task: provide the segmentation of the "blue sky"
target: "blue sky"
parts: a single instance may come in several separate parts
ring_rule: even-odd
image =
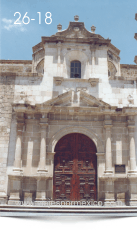
[[[135,21],[135,13],[137,13],[137,0],[68,0],[0,0],[0,47],[0,59],[19,60],[32,60],[32,47],[37,44],[41,41],[41,36],[50,36],[57,32],[57,26],[59,23],[62,24],[62,28],[63,30],[67,28],[70,21],[74,21],[74,16],[79,14],[79,21],[84,22],[86,29],[90,31],[90,27],[95,24],[96,28],[96,33],[99,34],[105,38],[109,38],[114,46],[121,50],[120,56],[121,58],[121,64],[134,64],[134,56],[137,55],[137,42],[134,38],[134,33],[137,33],[137,21]],[[45,24],[45,12],[51,12],[52,16],[52,24]],[[30,23],[26,25],[22,23],[22,19],[26,12],[30,19],[35,19],[35,21],[30,20]],[[20,16],[17,13],[14,17],[14,12],[20,12],[21,16],[19,25],[14,25],[15,20]],[[39,24],[39,14],[36,12],[41,12],[41,24]]]

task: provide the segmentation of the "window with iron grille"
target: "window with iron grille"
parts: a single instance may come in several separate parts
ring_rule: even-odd
[[[70,70],[70,77],[73,78],[81,78],[81,62],[74,60],[76,61],[72,61],[71,63]]]

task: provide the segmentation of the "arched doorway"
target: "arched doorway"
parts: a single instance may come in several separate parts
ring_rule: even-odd
[[[55,148],[54,165],[53,189],[54,200],[58,201],[63,200],[77,201],[82,200],[82,201],[91,200],[97,200],[97,160],[96,151],[97,153],[96,147],[94,143],[90,138],[83,134],[77,133],[72,133],[66,135],[59,140]]]

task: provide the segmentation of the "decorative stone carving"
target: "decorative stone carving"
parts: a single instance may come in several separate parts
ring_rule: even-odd
[[[89,78],[88,82],[89,82],[92,87],[94,87],[98,84],[96,83],[99,83],[99,79],[97,78]]]
[[[127,101],[128,100],[130,104],[134,104],[134,100],[132,95],[130,95],[127,97]]]
[[[79,91],[86,91],[87,89],[87,87],[77,87],[76,89],[77,93]]]
[[[64,79],[63,77],[54,77],[55,85],[57,86],[61,85]]]
[[[96,28],[93,24],[91,28],[92,33],[95,33]]]
[[[74,16],[75,23],[76,22],[80,21],[79,20],[79,16],[78,15]]]
[[[74,27],[74,31],[77,32],[79,31],[79,28],[78,27]]]
[[[62,29],[62,25],[60,24],[57,25],[58,32],[60,32]]]

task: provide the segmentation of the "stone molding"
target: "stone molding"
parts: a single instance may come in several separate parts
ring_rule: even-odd
[[[101,139],[98,134],[97,134],[90,129],[80,126],[69,126],[61,129],[52,136],[48,145],[48,149],[47,152],[52,153],[53,153],[56,145],[59,140],[64,136],[70,133],[79,133],[83,134],[87,136],[95,143],[97,150],[98,153],[102,153],[105,152],[105,147],[103,141],[101,141]]]
[[[32,60],[0,60],[0,64],[32,64]]]
[[[58,77],[54,77],[54,81],[56,86],[60,86],[62,83],[63,82],[69,81],[78,82],[85,82],[90,83],[91,86],[94,87],[99,83],[99,78],[91,78],[87,79],[77,78],[68,78]]]

